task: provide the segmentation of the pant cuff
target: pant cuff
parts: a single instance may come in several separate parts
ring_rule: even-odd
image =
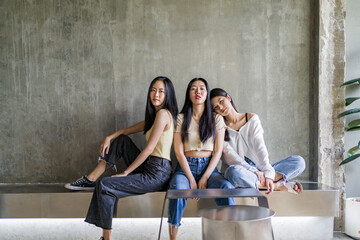
[[[176,224],[170,223],[168,220],[168,224],[171,226],[180,227],[181,225],[181,223]]]
[[[287,178],[285,174],[281,172],[277,172],[277,173],[282,175],[284,177],[278,181],[276,182],[286,182],[287,180]]]

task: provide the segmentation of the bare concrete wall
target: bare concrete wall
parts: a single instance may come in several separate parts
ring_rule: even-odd
[[[1,1],[0,9],[1,51],[1,114],[0,129],[1,159],[0,182],[61,182],[77,176],[84,169],[89,169],[90,160],[94,158],[100,140],[103,135],[115,129],[115,115],[114,72],[111,31],[108,23],[116,13],[110,2],[106,4],[95,1],[58,1]]]
[[[312,115],[310,97],[312,93],[312,78],[314,13],[310,10],[314,1],[295,1],[291,0],[267,1],[244,0],[240,1],[213,0],[181,1],[140,0],[130,1],[0,1],[0,77],[1,81],[0,158],[1,163],[0,182],[66,182],[86,173],[95,165],[97,149],[104,136],[117,129],[143,119],[146,88],[150,80],[158,75],[167,75],[174,81],[180,108],[183,102],[186,85],[192,77],[201,76],[209,80],[211,87],[222,87],[228,90],[232,95],[239,110],[259,114],[265,130],[265,138],[273,163],[291,154],[301,154],[309,164],[315,162],[309,146],[313,143],[310,128]],[[138,133],[134,138],[140,147],[144,146],[143,136]],[[309,177],[308,171],[302,176]]]

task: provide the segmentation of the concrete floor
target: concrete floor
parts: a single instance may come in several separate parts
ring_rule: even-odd
[[[98,228],[83,222],[83,219],[0,219],[0,239],[3,240],[17,239],[38,240],[61,240],[65,239],[88,240],[92,240],[99,239],[101,235],[101,230]],[[159,218],[137,219],[120,218],[113,221],[113,240],[120,239],[143,240],[157,239],[159,226]],[[201,218],[184,218],[179,232],[178,239],[181,240],[197,240],[201,239]],[[168,239],[168,231],[166,221],[164,219],[161,239]],[[335,232],[333,240],[352,239],[344,234],[339,232]],[[286,239],[302,239],[295,237],[289,237]],[[324,240],[321,238],[316,238],[313,239]]]
[[[0,240],[20,239],[33,240],[62,240],[66,239],[73,240],[92,240],[99,239],[101,235],[101,229],[89,224],[85,223],[83,219],[0,219]],[[113,239],[150,240],[157,239],[160,221],[158,218],[140,219],[120,218],[113,221]],[[183,239],[190,240],[196,240],[201,239],[201,218],[185,218],[182,224],[181,230],[179,233],[179,240]],[[168,239],[168,231],[166,222],[164,219],[161,239]]]

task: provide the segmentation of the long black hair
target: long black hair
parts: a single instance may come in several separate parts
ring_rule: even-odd
[[[231,97],[230,94],[227,93],[224,89],[220,88],[213,88],[210,93],[210,100],[214,98],[215,97],[225,97],[229,96]],[[233,107],[234,108],[237,113],[239,111],[237,110],[233,101],[232,98],[231,98],[230,102]]]
[[[215,88],[211,90],[210,95],[210,100],[215,97],[221,96],[226,97],[230,96],[231,97],[226,91],[220,88]],[[225,141],[229,141],[230,140],[228,131],[226,128],[225,135]],[[237,112],[238,112],[236,108],[234,103],[233,102],[232,97],[230,101],[230,102],[235,110]],[[225,121],[225,118],[224,119]]]
[[[151,90],[156,81],[161,81],[164,83],[165,87],[165,98],[163,103],[160,107],[160,109],[167,109],[171,114],[174,121],[174,127],[176,127],[176,123],[178,112],[178,107],[175,92],[174,87],[170,79],[166,77],[161,76],[157,76],[159,77],[154,78],[150,84],[147,95],[147,99],[145,113],[145,121],[144,134],[151,128],[155,120],[156,115],[156,111],[155,108],[151,102],[150,95]]]
[[[194,78],[188,84],[186,92],[184,105],[181,111],[184,115],[184,118],[181,131],[181,136],[183,142],[188,139],[188,135],[187,131],[189,127],[191,121],[193,110],[192,102],[190,98],[190,90],[193,82],[197,81],[201,81],[206,85],[207,95],[205,103],[205,108],[203,113],[200,119],[199,126],[199,131],[200,139],[203,143],[207,140],[212,137],[215,139],[216,135],[216,128],[214,116],[212,110],[209,92],[209,88],[208,84],[206,80],[202,78]]]

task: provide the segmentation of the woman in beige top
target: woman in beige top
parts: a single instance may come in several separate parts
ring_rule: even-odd
[[[216,167],[221,156],[223,147],[224,140],[225,124],[222,117],[219,115],[213,116],[209,95],[209,88],[205,79],[201,78],[194,78],[188,85],[186,92],[185,101],[183,108],[177,119],[177,126],[174,135],[174,148],[177,159],[179,163],[170,181],[170,189],[194,189],[217,188],[234,188],[232,184],[225,179],[218,171]],[[169,203],[168,218],[170,239],[176,239],[178,229],[186,204],[186,199],[171,199]],[[216,199],[217,205],[235,205],[234,198]]]
[[[148,90],[145,114],[145,120],[128,128],[122,129],[105,138],[100,147],[100,160],[97,166],[88,177],[83,177],[68,187],[72,189],[81,189],[85,187],[91,187],[104,171],[107,165],[114,166],[119,159],[123,159],[127,166],[126,170],[119,174],[109,177],[103,178],[97,182],[88,211],[85,222],[95,225],[103,229],[101,239],[107,240],[111,239],[112,218],[115,204],[119,198],[162,190],[166,188],[171,175],[172,169],[170,159],[170,152],[178,110],[176,100],[174,88],[172,82],[166,77],[157,77],[151,83]],[[142,131],[144,132],[147,142],[145,147],[141,152],[127,135]]]

